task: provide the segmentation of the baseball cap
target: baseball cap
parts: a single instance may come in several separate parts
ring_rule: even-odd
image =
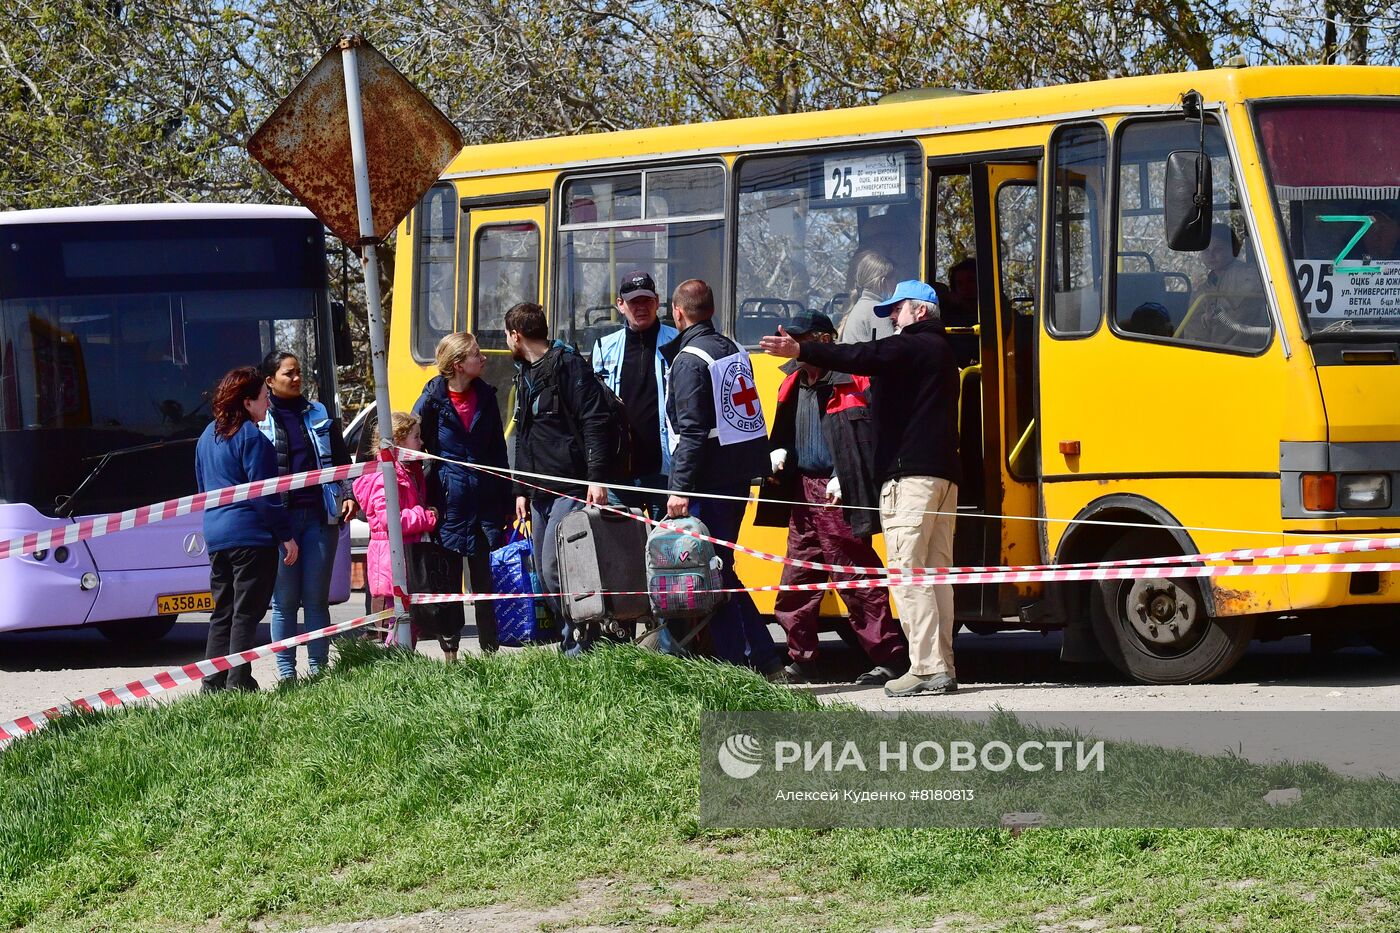
[[[898,283],[892,295],[880,303],[874,306],[873,313],[878,317],[884,318],[889,317],[892,312],[902,301],[910,299],[927,302],[934,305],[939,303],[937,293],[930,285],[918,280],[907,280]]]
[[[618,298],[624,301],[633,298],[644,296],[656,299],[658,298],[655,283],[651,275],[641,270],[634,270],[627,273],[621,278],[618,288]]]
[[[838,332],[832,321],[826,314],[818,312],[808,312],[796,316],[784,328],[787,334],[794,337],[798,337],[810,333],[824,333],[834,335]]]

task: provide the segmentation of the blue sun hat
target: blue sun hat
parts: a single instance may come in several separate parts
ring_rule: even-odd
[[[892,295],[882,302],[874,306],[873,313],[879,318],[887,318],[902,301],[910,299],[926,302],[937,306],[939,302],[936,291],[929,285],[919,280],[907,280],[898,283]]]

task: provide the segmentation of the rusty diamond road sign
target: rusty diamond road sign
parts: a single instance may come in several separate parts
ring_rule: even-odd
[[[463,145],[461,135],[449,120],[376,49],[360,37],[351,36],[329,50],[249,140],[248,151],[339,238],[352,246],[361,243],[359,228],[342,55],[344,43],[355,43],[361,92],[374,237],[382,241],[430,187]]]

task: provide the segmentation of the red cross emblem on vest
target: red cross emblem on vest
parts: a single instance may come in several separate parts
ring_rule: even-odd
[[[732,396],[733,403],[737,406],[742,405],[745,410],[745,414],[751,417],[756,414],[755,404],[759,398],[755,388],[747,383],[741,374],[736,378],[735,383],[736,390]]]

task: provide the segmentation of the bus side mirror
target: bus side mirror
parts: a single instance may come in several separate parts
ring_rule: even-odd
[[[335,361],[337,366],[348,366],[354,362],[354,357],[347,308],[342,302],[331,302],[332,337]]]
[[[1210,161],[1206,153],[1196,150],[1176,150],[1168,155],[1165,169],[1164,204],[1165,234],[1169,248],[1173,250],[1197,252],[1203,250],[1209,245],[1211,234],[1211,208],[1213,193]]]

